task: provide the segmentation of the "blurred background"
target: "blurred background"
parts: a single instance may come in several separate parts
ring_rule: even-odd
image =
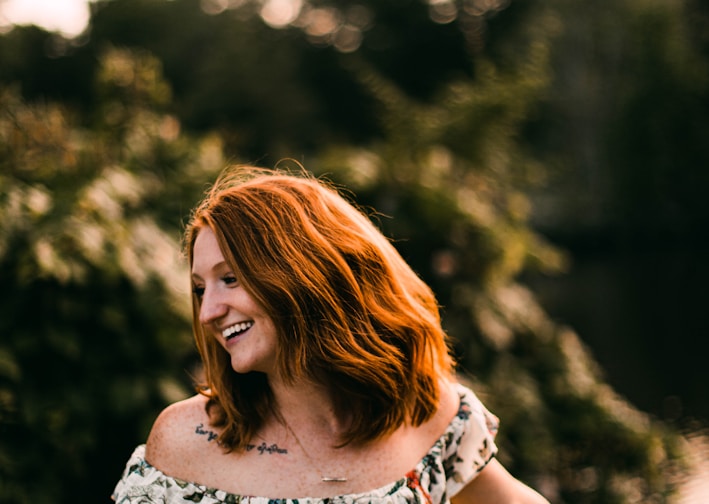
[[[516,475],[558,503],[709,503],[708,383],[709,318],[703,305],[709,280],[707,227],[709,220],[709,8],[702,0],[337,0],[128,0],[80,1],[0,0],[0,319],[0,503],[106,502],[133,448],[145,440],[155,416],[168,403],[191,395],[199,367],[191,339],[188,274],[180,252],[182,227],[189,212],[221,168],[233,162],[272,166],[285,157],[348,188],[411,264],[436,291],[462,372],[501,420],[500,459]]]

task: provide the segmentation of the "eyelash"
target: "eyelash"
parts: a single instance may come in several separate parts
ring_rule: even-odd
[[[228,285],[234,284],[238,281],[234,276],[230,275],[226,275],[219,279]],[[200,299],[203,297],[205,289],[204,287],[200,287],[194,286],[192,291],[195,296]]]

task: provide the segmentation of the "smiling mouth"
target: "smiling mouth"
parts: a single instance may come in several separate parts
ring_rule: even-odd
[[[253,321],[246,322],[241,322],[233,325],[223,330],[222,334],[226,341],[228,341],[245,332],[253,326]]]

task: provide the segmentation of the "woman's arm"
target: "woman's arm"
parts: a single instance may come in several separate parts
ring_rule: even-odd
[[[481,472],[457,494],[451,498],[451,504],[550,504],[547,500],[538,493],[512,476],[494,457]]]

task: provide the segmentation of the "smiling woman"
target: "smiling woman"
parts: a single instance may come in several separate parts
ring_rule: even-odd
[[[301,170],[294,173],[239,166],[224,173],[194,212],[187,228],[185,246],[192,273],[193,332],[205,369],[205,380],[196,396],[169,406],[156,420],[146,445],[138,446],[112,496],[120,503],[246,502],[266,504],[277,498],[282,504],[341,502],[463,503],[490,502],[541,504],[547,500],[511,476],[495,458],[497,421],[469,388],[457,383],[435,296],[370,220],[329,184]]]
[[[50,31],[58,32],[67,37],[74,37],[79,35],[87,28],[90,17],[89,0],[5,0],[0,3],[0,27],[6,31],[15,25],[35,25]]]
[[[194,239],[192,267],[193,291],[198,304],[198,320],[205,333],[205,338],[219,343],[230,357],[231,368],[237,373],[247,373],[251,371],[274,373],[277,342],[276,330],[272,321],[263,308],[236,277],[233,269],[224,258],[217,237],[210,227],[202,226]]]

